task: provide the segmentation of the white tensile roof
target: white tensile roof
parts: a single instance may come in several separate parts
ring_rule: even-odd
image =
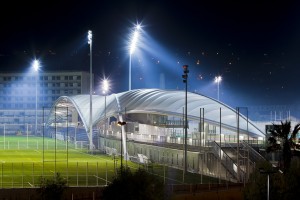
[[[113,116],[118,116],[118,114],[142,113],[157,114],[182,117],[183,115],[183,109],[185,106],[185,91],[173,90],[147,89],[137,89],[106,96],[92,95],[92,114],[93,126],[106,117]],[[204,120],[205,122],[219,126],[220,122],[220,112],[221,114],[221,122],[222,128],[227,128],[236,132],[238,126],[240,133],[248,133],[252,137],[264,137],[264,134],[245,116],[241,114],[238,117],[236,109],[231,108],[223,103],[209,97],[194,93],[188,92],[187,95],[187,113],[188,120],[200,121],[200,109],[204,109]],[[55,107],[72,107],[77,110],[87,131],[89,130],[90,106],[90,95],[77,95],[73,96],[62,96],[56,101],[52,109],[52,112]],[[51,115],[49,120],[53,119],[53,115]]]

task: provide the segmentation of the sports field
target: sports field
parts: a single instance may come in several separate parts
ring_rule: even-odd
[[[97,186],[106,185],[112,181],[113,177],[117,175],[117,171],[120,167],[120,157],[101,154],[94,152],[88,152],[87,148],[78,148],[79,144],[75,149],[75,145],[68,142],[49,138],[18,136],[12,136],[8,137],[0,136],[0,188],[38,187],[40,183],[41,177],[52,178],[55,173],[60,173],[66,180],[69,186]],[[148,172],[156,175],[163,179],[166,183],[176,184],[187,183],[208,183],[218,182],[217,179],[198,174],[190,173],[183,175],[182,170],[176,169],[162,165],[154,164],[147,166],[137,164],[130,161],[123,160],[123,166],[134,170],[140,167],[146,168]]]
[[[35,187],[39,185],[41,176],[46,177],[53,177],[54,174],[58,172],[67,180],[70,186],[86,186],[105,185],[111,181],[116,172],[115,169],[120,167],[120,159],[105,155],[101,155],[94,153],[88,153],[87,148],[81,149],[75,149],[74,145],[64,141],[56,140],[50,138],[32,137],[19,137],[14,136],[10,137],[0,137],[0,188],[15,187]],[[128,161],[127,164],[134,168],[139,166]]]

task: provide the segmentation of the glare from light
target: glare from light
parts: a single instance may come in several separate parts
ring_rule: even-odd
[[[32,66],[33,66],[35,72],[36,70],[36,73],[39,69],[40,65],[39,61],[35,59],[33,62]]]
[[[88,44],[91,44],[92,42],[92,31],[90,29],[88,32]]]
[[[136,48],[139,36],[139,32],[141,28],[142,27],[138,24],[139,25],[136,25],[132,38],[130,45],[130,54],[131,56],[134,52]]]
[[[220,83],[222,81],[222,77],[220,76],[216,76],[215,79],[215,83]]]
[[[134,33],[131,43],[130,48],[130,54],[133,54],[136,48],[136,46],[138,38],[139,32],[136,30]]]
[[[218,97],[217,97],[219,101],[219,85],[222,79],[222,77],[220,76],[216,76],[215,79],[215,81],[213,82],[217,83],[218,89]]]
[[[102,89],[104,94],[106,94],[108,92],[110,85],[109,86],[109,81],[106,79],[105,78],[102,82]]]

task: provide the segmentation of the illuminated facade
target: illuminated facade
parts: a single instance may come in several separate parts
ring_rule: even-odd
[[[97,127],[107,118],[113,117],[118,121],[122,115],[125,121],[163,127],[174,128],[173,125],[182,123],[183,113],[183,109],[185,105],[183,91],[173,91],[154,89],[139,89],[106,96],[106,106],[104,96],[94,95],[92,101],[96,103],[93,106],[93,127]],[[239,111],[208,97],[194,93],[188,93],[187,114],[189,126],[189,132],[195,129],[198,130],[200,121],[204,122],[208,127],[207,132],[216,134],[219,130],[215,127],[221,126],[227,132],[236,132],[238,128],[242,134],[248,134],[252,137],[264,137],[264,133],[259,129],[246,116],[241,114],[242,112],[238,113]],[[89,95],[75,95],[70,97],[63,96],[58,99],[54,106],[61,108],[69,107],[69,112],[76,112],[86,131],[89,131],[88,123],[89,123]],[[49,120],[49,124],[53,119],[54,115],[52,114]],[[203,109],[203,118],[201,119],[201,109]]]
[[[31,72],[25,73],[0,73],[0,125],[6,126],[6,134],[13,134],[17,131],[31,131],[32,127],[35,123],[35,109],[37,103],[37,110],[38,132],[40,132],[43,115],[47,116],[52,105],[62,95],[67,96],[72,95],[85,94],[89,94],[89,73],[81,71],[56,71],[52,72],[39,72],[36,74]]]
[[[255,160],[250,162],[250,158],[263,159],[249,144],[264,144],[265,135],[246,115],[242,114],[248,108],[241,108],[233,109],[223,103],[199,94],[188,92],[187,111],[188,128],[187,139],[185,137],[183,127],[184,121],[185,92],[176,90],[144,89],[137,89],[106,96],[93,95],[93,110],[92,114],[93,124],[93,146],[98,150],[110,154],[123,155],[124,159],[138,160],[142,154],[153,162],[164,163],[179,168],[183,168],[184,157],[183,149],[186,139],[187,165],[188,171],[221,177],[225,179],[245,180],[253,169]],[[84,148],[88,148],[89,134],[89,95],[76,95],[72,96],[62,96],[55,103],[46,122],[46,130],[45,135],[48,137],[66,139],[76,145],[86,143]],[[231,153],[236,154],[235,158],[227,155]],[[119,122],[127,122],[122,126],[118,126]],[[238,149],[239,153],[232,153]]]

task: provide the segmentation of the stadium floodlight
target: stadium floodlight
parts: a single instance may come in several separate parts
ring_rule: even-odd
[[[90,150],[92,150],[93,146],[93,138],[92,134],[93,132],[92,127],[93,129],[92,120],[92,89],[93,91],[92,84],[92,79],[93,81],[92,74],[92,32],[90,29],[88,32],[88,43],[90,46],[90,110],[89,127],[89,142]]]
[[[129,90],[131,90],[131,66],[132,62],[131,61],[131,57],[135,50],[137,45],[140,31],[141,27],[141,25],[139,24],[137,24],[134,29],[134,31],[132,35],[130,44],[129,53]]]
[[[108,92],[110,85],[109,84],[109,80],[108,79],[104,79],[102,82],[102,88],[103,94],[106,94]]]
[[[36,85],[35,92],[35,133],[37,136],[37,117],[38,101],[38,72],[40,67],[40,63],[39,60],[35,59],[32,64],[32,66],[35,72],[36,77],[35,78],[36,83],[34,84]],[[27,146],[28,148],[28,144],[27,142]]]
[[[33,62],[32,66],[33,66],[35,72],[37,72],[39,70],[40,64],[39,60],[36,60],[36,58]]]
[[[217,83],[218,88],[217,91],[217,98],[219,101],[219,85],[222,80],[222,77],[220,76],[216,76],[214,80],[216,80],[213,82]]]
[[[110,87],[109,84],[109,83],[108,79],[104,79],[102,82],[102,87],[103,93],[105,97],[105,109],[104,124],[105,124],[104,131],[104,146],[106,150],[106,142],[107,132],[107,128],[106,123],[107,125],[106,114],[106,97]]]

